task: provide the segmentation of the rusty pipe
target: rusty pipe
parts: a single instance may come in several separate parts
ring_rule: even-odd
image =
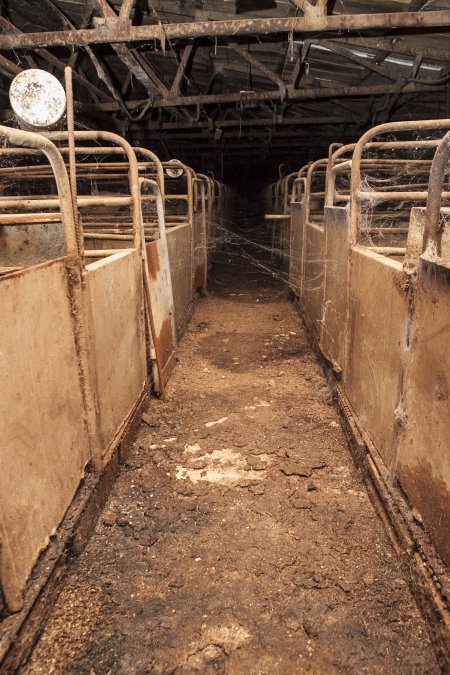
[[[450,130],[442,139],[434,156],[432,163],[430,174],[428,195],[426,207],[426,213],[423,237],[423,252],[432,257],[440,256],[440,242],[438,239],[440,228],[440,215],[441,201],[443,194],[443,190],[446,171],[450,156]]]
[[[354,149],[353,158],[351,180],[350,242],[356,243],[359,224],[359,206],[357,198],[357,194],[360,190],[361,182],[361,161],[364,148],[371,138],[382,133],[391,132],[420,130],[425,129],[435,130],[450,127],[450,119],[444,119],[440,120],[428,120],[399,122],[395,122],[379,125],[371,129],[361,136]],[[425,141],[401,141],[396,143],[395,147],[429,147],[431,142]],[[392,142],[381,143],[382,147],[387,148],[393,145]],[[371,146],[374,147],[376,143],[372,143]]]
[[[132,199],[132,216],[135,247],[139,249],[140,227],[140,198],[139,175],[138,165],[135,151],[131,145],[124,139],[120,136],[111,132],[101,131],[75,131],[74,136],[75,140],[103,140],[120,147],[126,154],[129,166],[129,178],[130,192]],[[67,132],[49,132],[44,135],[52,140],[63,141],[67,141]]]
[[[40,151],[47,157],[53,171],[58,193],[61,216],[61,220],[63,227],[66,252],[68,256],[78,258],[78,250],[74,219],[71,190],[64,161],[55,144],[41,134],[0,126],[0,137],[6,138],[9,143],[25,147],[30,147]]]

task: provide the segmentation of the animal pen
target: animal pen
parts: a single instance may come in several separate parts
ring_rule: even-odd
[[[274,402],[257,394],[247,401],[236,383],[227,411],[217,420],[202,422],[195,406],[200,393],[205,410],[227,389],[217,374],[206,391],[201,383],[224,354],[238,373],[249,322],[255,331],[261,377],[269,359],[268,319],[282,322],[294,306],[299,327],[270,329],[278,341],[304,330],[309,344],[289,353],[286,368],[313,359],[340,421],[327,427],[341,429],[362,486],[382,523],[401,575],[421,613],[436,660],[428,672],[446,672],[450,657],[450,461],[450,120],[448,114],[448,72],[441,73],[434,86],[446,85],[445,99],[434,109],[432,98],[408,115],[395,114],[399,96],[430,91],[420,68],[439,69],[436,39],[415,49],[414,30],[448,30],[450,15],[444,1],[423,12],[424,3],[402,2],[410,11],[393,11],[383,25],[380,14],[347,13],[343,2],[295,2],[285,18],[282,3],[256,8],[254,18],[225,19],[222,3],[156,3],[123,2],[120,9],[98,0],[78,29],[66,18],[62,30],[13,29],[10,14],[0,15],[0,49],[11,56],[17,47],[34,70],[32,52],[66,74],[67,116],[39,128],[16,115],[3,115],[0,130],[0,405],[0,671],[6,672],[39,672],[32,655],[65,581],[96,527],[127,457],[167,454],[174,465],[164,473],[175,495],[182,480],[195,486],[182,497],[210,499],[226,451],[238,464],[209,514],[219,512],[230,491],[247,488],[255,495],[278,494],[280,474],[270,474],[272,421],[263,442],[226,432],[227,419],[243,412],[251,417]],[[386,100],[364,124],[332,93],[340,113],[321,115],[328,132],[320,139],[312,106],[308,117],[295,108],[299,93],[318,103],[329,86],[321,84],[327,66],[338,79],[340,59],[348,59],[361,78],[344,96],[381,96],[381,84],[362,84],[361,67],[368,67],[369,78],[389,78],[389,59],[406,73],[405,57],[412,58],[413,75],[402,75]],[[310,478],[328,465],[308,452],[308,434],[293,433],[285,422],[273,453],[281,459],[282,481],[309,480],[300,499],[297,486],[288,495],[300,520],[316,506],[304,501],[320,490]],[[251,672],[238,651],[251,640],[250,630],[236,648],[229,637],[205,640],[198,651],[186,646],[181,661],[155,666],[143,662],[127,672]],[[307,615],[300,627],[288,615],[289,640],[303,636],[307,644],[291,672],[306,672],[319,633]],[[274,36],[288,34],[279,73],[269,69],[278,48],[244,49],[241,36]],[[245,62],[246,81],[238,67],[239,96],[217,84],[233,66],[221,52],[226,47]],[[227,585],[240,564],[219,579],[225,595],[202,611],[202,622],[231,602]],[[176,411],[178,391],[194,361],[198,370],[187,397],[194,407]],[[316,132],[293,142],[279,131],[299,117]],[[225,296],[230,325],[215,327],[206,307]],[[77,43],[89,56],[89,65],[77,70],[75,50],[68,68],[61,51]],[[181,40],[171,87],[164,85],[166,52]],[[146,15],[156,12],[187,12],[192,21],[153,23]],[[274,124],[277,151],[260,156],[259,141]],[[224,448],[211,450],[213,473],[200,449],[213,431]],[[308,422],[308,397],[290,393],[289,405]],[[257,662],[254,672],[290,672],[281,660]],[[343,662],[311,661],[311,666],[348,673],[358,669],[351,661],[347,671]],[[154,55],[160,75],[145,62],[146,39],[161,45]],[[128,70],[120,92],[103,62]],[[192,416],[196,436],[169,452]],[[232,446],[249,450],[244,481]],[[89,91],[93,101],[73,101],[72,80]],[[276,399],[280,364],[264,378]],[[24,68],[1,56],[0,67],[11,77]],[[292,470],[292,458],[300,447],[309,469]],[[196,71],[191,63],[195,40],[199,51],[208,46]],[[235,313],[240,301],[256,313],[248,320]],[[148,546],[146,564],[156,566],[162,559]],[[383,28],[402,32],[397,43],[380,34]],[[280,300],[280,313],[264,314],[264,305]],[[204,352],[204,332],[212,331],[217,341]],[[364,667],[389,671],[381,656]],[[146,100],[124,99],[134,86]],[[143,425],[154,441],[139,446]],[[279,568],[302,566],[304,553]],[[290,516],[278,505],[277,525]],[[353,590],[339,582],[345,602]],[[197,152],[196,137],[211,144]],[[88,659],[70,673],[97,664]],[[348,42],[332,42],[342,29]],[[220,67],[208,71],[219,50]],[[298,37],[298,60],[289,58]],[[184,586],[177,575],[170,592]],[[208,487],[197,495],[196,484],[204,482]],[[309,588],[322,589],[315,575]],[[197,522],[193,542],[203,532]],[[99,58],[101,44],[110,48]]]

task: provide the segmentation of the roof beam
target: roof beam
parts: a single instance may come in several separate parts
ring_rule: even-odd
[[[312,17],[322,16],[326,14],[327,10],[327,4],[328,0],[318,0],[314,6],[311,2],[311,0],[292,0],[293,3],[303,12],[305,16]]]
[[[290,117],[283,117],[277,116],[268,118],[237,119],[219,120],[215,121],[214,128],[222,129],[233,128],[260,127],[291,126],[304,126],[347,123],[355,122],[355,117],[336,116],[324,117],[319,116],[311,117],[298,116]],[[158,130],[159,131],[174,131],[184,129],[209,129],[208,122],[195,121],[191,124],[182,122],[164,122],[160,123],[153,121],[148,121],[141,124],[134,123],[129,125],[129,130],[134,131]]]
[[[144,69],[141,63],[129,49],[125,44],[115,43],[112,47],[121,61],[131,72],[138,81],[139,81],[149,94],[160,94],[160,91],[146,71],[151,68],[149,65]],[[130,25],[129,21],[125,21],[120,18],[109,5],[106,0],[92,0],[92,4],[102,16],[104,21],[108,20],[114,24],[124,27]],[[130,4],[130,10],[132,5],[125,0],[125,6],[126,10]]]
[[[104,99],[110,99],[109,95],[95,86],[86,78],[75,71],[72,72],[73,79],[90,91],[93,94]],[[62,71],[64,71],[67,64],[62,61],[46,49],[39,49],[37,52],[41,58]],[[0,16],[0,27],[4,30],[9,32],[14,35],[19,36],[23,34],[19,29],[4,17]]]
[[[242,46],[235,42],[229,42],[228,45],[234,51],[238,54],[246,61],[264,75],[268,79],[273,82],[279,87],[280,95],[282,102],[286,97],[286,86],[282,79],[263,64],[248,51],[243,48]]]
[[[308,16],[298,17],[251,19],[238,19],[208,22],[193,22],[164,24],[164,38],[168,40],[202,37],[228,37],[295,32],[317,34],[323,32],[349,33],[367,30],[389,30],[394,31],[399,29],[450,28],[450,9],[437,11],[405,12],[322,16],[310,18]],[[114,19],[105,20],[105,25],[96,28],[28,33],[19,35],[0,35],[0,49],[34,49],[46,46],[85,46],[93,44],[118,43],[127,43],[162,39],[160,24],[134,26],[129,22],[120,21],[114,12]]]
[[[181,96],[154,101],[154,107],[158,108],[205,105],[223,103],[242,103],[269,100],[280,100],[280,91],[259,91],[237,92],[208,95]],[[359,86],[315,87],[295,89],[291,86],[287,86],[288,100],[314,99],[344,97],[356,97],[394,93],[398,93],[398,85],[384,85]],[[444,90],[444,86],[431,86],[426,84],[409,83],[402,87],[401,93],[424,92],[433,92]],[[127,105],[129,110],[135,109],[148,104],[147,100],[129,101]],[[116,109],[116,105],[112,102],[92,107],[97,110],[112,111]],[[90,106],[83,106],[83,110],[89,111]]]
[[[381,76],[391,80],[392,81],[397,81],[401,79],[398,73],[395,73],[388,68],[378,65],[369,58],[371,57],[365,58],[361,57],[355,54],[350,50],[338,44],[328,40],[323,40],[320,44],[324,46],[332,52],[337,54],[374,72]]]
[[[142,69],[150,79],[161,95],[168,95],[169,89],[167,86],[152,67],[144,56],[136,49],[131,49],[130,51],[134,58]]]
[[[185,46],[176,74],[170,89],[170,96],[174,96],[180,93],[180,86],[182,82],[191,57],[194,46],[193,41]]]
[[[129,20],[130,18],[130,14],[133,8],[135,1],[136,0],[123,0],[120,9],[119,16],[120,20]]]
[[[2,56],[0,56],[0,69],[8,75],[10,76],[12,75],[14,76],[23,71],[18,65]]]
[[[310,48],[311,44],[311,40],[305,40],[302,45],[301,49],[299,51],[298,56],[291,75],[291,79],[290,84],[296,89],[300,81],[302,74],[302,70]]]
[[[378,50],[395,54],[415,56],[419,55],[433,60],[441,60],[446,61],[450,60],[450,50],[443,48],[435,49],[419,45],[415,45],[400,38],[391,39],[393,38],[374,37],[370,36],[365,38],[352,37],[348,38],[333,37],[332,41],[351,46],[359,46],[367,49]],[[318,44],[322,43],[319,37]]]

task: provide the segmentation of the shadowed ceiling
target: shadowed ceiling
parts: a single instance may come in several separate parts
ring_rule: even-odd
[[[11,119],[7,94],[10,81],[22,68],[42,67],[62,79],[65,65],[73,67],[77,125],[112,130],[125,134],[135,144],[149,147],[166,159],[177,157],[204,171],[211,169],[228,178],[260,175],[273,178],[281,162],[287,170],[326,153],[327,146],[334,141],[353,141],[369,126],[395,119],[450,117],[450,13],[448,0],[198,0],[89,0],[0,0],[0,91],[3,121]]]

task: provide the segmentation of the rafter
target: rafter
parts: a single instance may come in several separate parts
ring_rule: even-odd
[[[130,19],[130,15],[134,5],[135,1],[136,0],[123,0],[120,9],[119,16],[120,20],[128,20]]]
[[[22,70],[17,64],[2,56],[0,56],[0,69],[8,75],[13,76],[19,74]]]
[[[282,126],[303,126],[335,124],[346,123],[355,121],[353,116],[338,116],[326,116],[304,117],[305,116],[260,118],[256,117],[249,119],[239,119],[217,120],[213,128],[227,129],[232,128],[267,127]],[[152,121],[148,121],[143,124],[131,124],[129,127],[130,131],[146,131],[150,130],[169,131],[173,131],[183,129],[209,129],[209,122],[195,121],[191,125],[181,122],[164,122],[160,123]]]
[[[174,96],[180,93],[180,87],[185,76],[185,73],[188,67],[193,52],[194,46],[194,42],[187,44],[184,49],[176,74],[170,89],[170,96]]]
[[[311,40],[305,40],[302,45],[301,49],[299,51],[298,57],[292,72],[290,85],[296,89],[300,81],[302,74],[302,69],[306,59],[308,55],[311,44]]]
[[[75,71],[73,71],[73,79],[75,80],[97,97],[108,100],[111,98],[108,94],[98,88],[82,75]],[[42,59],[54,66],[63,72],[67,64],[62,61],[46,49],[40,49],[36,52]],[[0,15],[0,27],[4,30],[18,36],[23,34],[20,30],[4,17]],[[36,67],[35,63],[32,67]]]
[[[125,44],[111,44],[112,47],[121,61],[131,72],[134,76],[142,85],[150,95],[160,95],[161,91],[154,83],[152,78],[150,78],[148,72],[151,68],[148,63],[144,69],[140,58],[136,58],[135,53],[132,53]],[[104,19],[123,26],[128,25],[126,22],[122,21],[122,17],[118,17],[106,0],[91,0],[92,4]],[[126,2],[126,10],[130,4]]]
[[[255,91],[241,92],[205,95],[181,96],[159,100],[154,103],[154,108],[163,108],[185,106],[195,106],[225,103],[240,103],[269,100],[280,100],[280,91]],[[398,93],[398,86],[383,84],[384,85],[361,86],[313,87],[298,89],[287,86],[288,100],[299,100],[344,97],[356,97],[394,93]],[[402,86],[401,93],[424,92],[435,92],[444,90],[443,86],[433,86],[426,84],[409,83]],[[140,100],[127,102],[128,110],[133,110],[146,104],[148,100]],[[113,110],[117,107],[109,103],[97,105],[95,109],[108,110]],[[85,111],[89,110],[90,106],[84,106]]]
[[[312,4],[311,0],[292,0],[293,3],[303,12],[305,16],[311,17],[316,16],[322,16],[326,14],[327,4],[327,0],[317,0],[316,6]]]
[[[320,44],[328,49],[332,52],[342,56],[345,58],[374,72],[381,76],[391,80],[396,82],[399,78],[399,74],[394,72],[388,68],[376,64],[368,58],[364,58],[354,54],[351,50],[329,40],[323,40]]]
[[[386,38],[369,36],[365,38],[351,37],[349,38],[333,37],[332,43],[346,44],[350,46],[359,46],[366,49],[379,50],[385,52],[413,56],[421,55],[424,58],[429,58],[435,60],[450,61],[450,50],[443,48],[435,49],[419,45],[415,45],[402,38]]]
[[[286,99],[286,86],[282,79],[258,60],[258,59],[236,42],[229,42],[228,45],[246,61],[260,72],[268,79],[276,84],[279,88],[281,100]]]
[[[308,18],[308,16],[298,17],[254,19],[236,19],[225,21],[176,23],[164,25],[165,39],[170,40],[200,37],[232,36],[289,33],[294,32],[309,33],[334,32],[339,34],[381,29],[395,31],[403,29],[450,28],[450,10],[362,14],[349,15],[345,14]],[[145,40],[162,40],[160,25],[148,25],[134,26],[127,22],[120,21],[114,12],[114,20],[108,20],[102,27],[86,29],[28,33],[16,36],[0,35],[0,49],[34,49],[46,46],[84,46],[92,44],[119,43],[130,43]]]

